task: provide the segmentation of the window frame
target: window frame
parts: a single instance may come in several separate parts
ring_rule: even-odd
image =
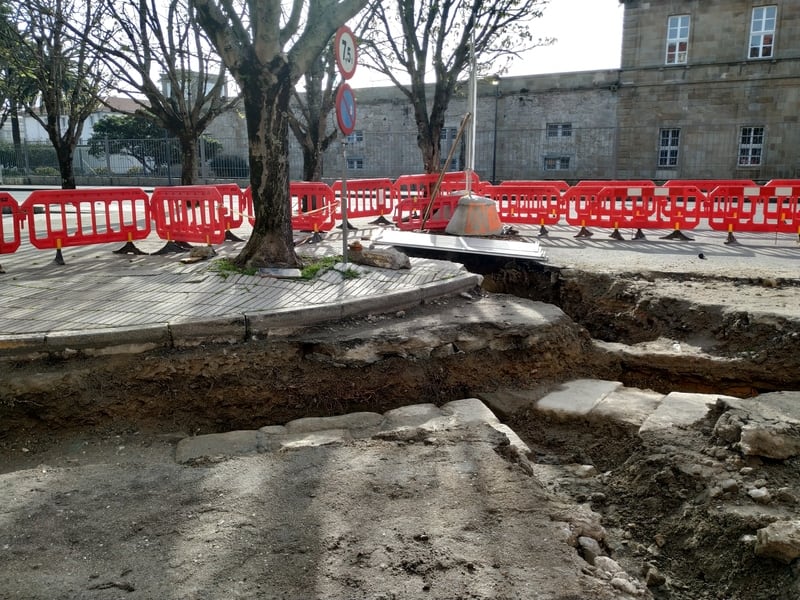
[[[546,138],[557,138],[572,137],[572,132],[573,130],[571,122],[554,122],[550,123],[546,123]]]
[[[659,128],[657,167],[658,169],[672,169],[677,168],[680,155],[680,128],[672,127]],[[664,144],[665,140],[670,143]]]
[[[346,142],[350,144],[363,143],[364,139],[364,129],[357,129],[352,132],[346,136]]]
[[[748,60],[773,59],[775,54],[775,40],[777,31],[778,17],[778,5],[761,5],[753,8],[751,12],[750,31],[748,39]],[[766,27],[770,20],[772,23],[772,29]],[[769,10],[773,12],[772,16],[766,15]],[[759,29],[755,29],[758,24]]]
[[[555,171],[566,171],[570,170],[571,157],[567,155],[543,155],[542,170],[546,172]],[[554,168],[548,168],[548,161],[556,161]]]
[[[737,168],[760,167],[763,165],[763,155],[765,135],[766,131],[764,126],[749,125],[740,127],[737,160]]]
[[[457,136],[458,128],[456,127],[450,127],[446,126],[441,128],[440,135],[440,142],[447,141],[454,141]]]
[[[362,157],[349,157],[349,155],[346,159],[346,167],[348,171],[359,170],[364,170],[365,166],[365,159]]]
[[[691,15],[686,14],[668,16],[665,51],[665,65],[684,65],[688,63],[688,52],[689,38],[691,31]],[[680,35],[681,31],[685,27],[686,31],[685,36]],[[682,19],[686,19],[686,23],[684,27]],[[671,45],[676,46],[671,51]],[[673,60],[669,60],[672,54]],[[676,20],[677,22],[673,27],[673,24]],[[681,44],[683,44],[683,48],[681,51]],[[671,35],[674,31],[676,35]]]

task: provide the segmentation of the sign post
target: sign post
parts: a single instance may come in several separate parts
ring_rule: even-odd
[[[348,229],[347,210],[348,198],[346,174],[347,170],[347,164],[346,137],[354,131],[356,119],[356,104],[354,92],[347,83],[343,82],[338,88],[335,101],[337,123],[341,132],[345,137],[342,143],[343,171],[341,191],[341,199],[343,254],[343,262],[347,265],[348,257]],[[357,48],[354,33],[346,26],[342,26],[337,30],[334,41],[334,56],[339,71],[344,80],[348,80],[354,75],[357,64]]]

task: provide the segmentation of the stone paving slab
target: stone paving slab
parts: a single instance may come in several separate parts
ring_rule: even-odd
[[[468,398],[447,403],[440,407],[433,404],[410,405],[391,410],[383,414],[364,412],[328,417],[314,417],[297,419],[284,425],[266,426],[258,430],[242,430],[184,438],[177,445],[175,458],[178,463],[194,463],[206,460],[220,460],[228,457],[268,452],[285,452],[302,448],[341,444],[354,439],[363,438],[421,441],[434,437],[439,433],[466,432],[473,428],[489,428],[499,444],[507,446],[517,461],[526,466],[530,449],[508,426],[501,424],[492,411],[477,398]]]
[[[639,435],[645,439],[662,434],[674,428],[688,429],[702,422],[715,407],[718,399],[735,399],[735,397],[718,394],[712,394],[681,392],[670,392],[661,401],[653,412],[645,419],[639,430]]]
[[[665,395],[651,390],[644,390],[635,388],[621,387],[609,393],[596,404],[589,413],[589,417],[615,421],[638,427],[643,423],[658,406]]]
[[[564,383],[556,390],[549,393],[538,401],[536,406],[538,410],[544,411],[566,416],[587,416],[602,399],[622,386],[621,382],[593,379],[576,379]]]

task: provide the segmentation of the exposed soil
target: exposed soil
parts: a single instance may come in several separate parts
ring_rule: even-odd
[[[134,540],[137,524],[157,519],[135,508],[149,500],[156,479],[197,475],[177,475],[169,457],[176,440],[185,435],[259,427],[302,417],[385,410],[422,402],[442,403],[504,388],[535,389],[543,395],[560,382],[585,376],[620,381],[627,386],[658,391],[700,391],[749,397],[772,390],[800,390],[800,322],[792,306],[777,313],[764,307],[793,304],[797,289],[792,281],[744,281],[644,275],[615,276],[556,271],[514,264],[487,274],[483,293],[507,293],[559,305],[571,318],[539,332],[534,350],[525,336],[508,333],[501,343],[475,349],[451,343],[448,350],[432,352],[413,343],[419,331],[387,340],[376,363],[355,360],[347,352],[376,330],[428,318],[432,329],[442,311],[470,311],[475,299],[460,297],[428,303],[404,314],[371,316],[326,325],[244,345],[186,349],[134,357],[53,357],[47,362],[4,364],[0,396],[2,473],[25,472],[24,485],[44,487],[48,469],[68,480],[70,465],[110,464],[139,469],[138,480],[122,489],[96,479],[83,489],[87,512],[113,509],[117,539]],[[648,581],[652,597],[685,600],[788,600],[800,597],[799,567],[754,556],[751,537],[755,530],[786,514],[797,518],[800,493],[800,462],[747,459],[712,436],[710,428],[689,432],[658,447],[644,445],[633,426],[618,422],[560,422],[526,409],[499,415],[533,449],[536,477],[547,488],[535,501],[585,505],[601,515],[607,552],[632,574]],[[448,577],[486,568],[426,549],[418,531],[399,534],[389,547],[420,550],[398,568],[421,572],[428,586],[425,598],[506,598],[502,586],[478,595],[461,594]],[[302,553],[292,548],[286,577],[272,577],[269,589],[254,587],[263,564],[234,570],[229,597],[333,597],[318,589],[315,596],[300,596],[293,578],[302,577]],[[99,573],[82,590],[61,591],[58,580],[41,583],[28,595],[18,585],[0,597],[15,598],[66,597],[106,598],[139,597],[121,571],[112,576]],[[7,550],[35,543],[42,566],[69,556],[68,564],[95,538],[76,530],[66,542],[50,545],[20,528],[15,538],[3,538]],[[209,489],[203,499],[165,496],[158,526],[204,509],[215,492]],[[358,564],[339,565],[338,577],[351,577],[352,598],[412,598],[421,592],[397,589],[385,595],[359,587]],[[770,506],[755,508],[743,492],[749,483],[760,479],[783,491]],[[727,473],[739,480],[739,494],[719,495],[706,472]],[[220,597],[220,587],[197,585],[169,598]],[[53,508],[36,512],[40,528],[54,527],[69,516]],[[232,566],[195,559],[202,577],[223,577]],[[250,501],[227,506],[228,516],[213,513],[214,524],[257,509]],[[461,339],[479,339],[488,325],[455,324]],[[581,595],[529,595],[538,598],[611,598],[586,584]],[[569,470],[574,464],[595,466],[598,476],[577,477]],[[194,576],[187,559],[174,566],[183,582]],[[733,310],[719,305],[736,288],[737,305]],[[515,476],[501,484],[511,490],[523,484]],[[347,545],[347,536],[336,534],[326,543]],[[487,530],[486,535],[510,535],[509,531]],[[167,543],[166,539],[149,539],[149,545]],[[303,502],[309,490],[295,490]],[[239,538],[249,525],[239,524]],[[392,564],[386,556],[374,562]],[[237,462],[228,469],[247,468]]]

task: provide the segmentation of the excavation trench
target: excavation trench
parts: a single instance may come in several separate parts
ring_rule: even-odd
[[[706,298],[747,287],[759,299],[779,293],[792,282],[711,280],[660,274],[615,275],[562,270],[534,263],[480,263],[466,266],[484,275],[483,288],[457,297],[444,298],[389,315],[373,315],[278,332],[264,340],[171,349],[137,355],[91,356],[85,353],[5,362],[0,377],[0,451],[7,453],[22,445],[33,454],[55,444],[60,436],[134,432],[195,434],[255,428],[309,416],[326,416],[358,411],[384,412],[403,405],[490,396],[504,390],[525,390],[528,398],[544,395],[569,379],[598,378],[664,394],[675,391],[725,394],[746,398],[773,391],[800,389],[800,359],[795,351],[800,334],[799,321],[749,308],[744,302],[734,310],[699,301],[684,291],[701,287]],[[695,463],[751,474],[787,491],[771,509],[795,511],[800,470],[797,460],[773,461],[744,458],[704,430],[686,433],[683,444],[651,448],[637,436],[636,427],[619,421],[559,420],[525,406],[491,406],[530,446],[538,475],[548,487],[601,514],[608,533],[606,551],[644,579],[651,572],[650,591],[654,597],[686,600],[796,598],[798,592],[797,569],[758,558],[740,541],[775,516],[715,508],[741,499],[712,495],[712,484],[692,469]],[[598,477],[574,477],[570,465],[591,465]],[[742,494],[749,483],[738,482]]]
[[[382,411],[422,400],[440,403],[467,397],[494,387],[540,388],[544,391],[568,378],[589,377],[619,381],[628,386],[660,391],[710,392],[747,397],[770,391],[800,389],[800,359],[794,350],[800,335],[800,323],[786,318],[749,312],[746,306],[734,311],[651,293],[655,276],[627,276],[559,271],[535,263],[469,265],[472,270],[485,273],[483,287],[471,296],[440,299],[391,315],[373,315],[281,332],[265,340],[251,340],[243,344],[212,344],[133,355],[88,356],[78,352],[31,361],[7,361],[0,377],[4,437],[40,427],[48,429],[126,423],[199,432],[244,428],[311,415],[326,415],[358,410]],[[496,311],[503,297],[530,300],[561,309],[565,314],[545,327],[525,324],[524,315],[514,314],[511,326],[498,328]],[[678,287],[695,285],[690,281],[673,281]]]

